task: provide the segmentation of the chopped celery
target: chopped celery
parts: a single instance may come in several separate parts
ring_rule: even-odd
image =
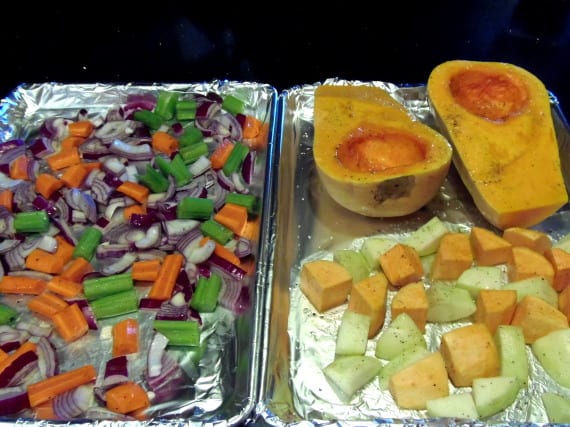
[[[168,345],[179,346],[200,346],[200,327],[197,321],[179,320],[154,320],[153,325],[156,330],[168,338]]]

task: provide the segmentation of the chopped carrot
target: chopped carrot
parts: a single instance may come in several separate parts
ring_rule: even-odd
[[[131,181],[125,181],[115,189],[120,192],[142,204],[145,204],[147,200],[150,191],[148,187]]]
[[[83,290],[83,286],[79,283],[60,275],[52,277],[46,284],[46,289],[52,292],[62,296],[66,298],[72,298],[79,295]]]
[[[27,156],[23,154],[13,160],[10,164],[9,173],[11,178],[14,179],[29,180],[30,178],[28,169],[28,165],[30,160]]]
[[[255,117],[250,115],[246,115],[242,127],[242,135],[244,139],[251,139],[257,137],[261,131],[263,123]]]
[[[122,320],[113,325],[112,330],[112,353],[113,357],[136,353],[139,351],[139,325],[137,320],[133,318],[128,318],[123,320]]]
[[[233,252],[224,246],[217,242],[215,242],[215,246],[214,253],[222,258],[237,266],[241,266],[240,258],[236,256]],[[200,241],[200,245],[203,246],[208,240],[212,240],[208,237],[203,237]]]
[[[59,334],[65,341],[70,342],[77,340],[86,334],[89,330],[89,326],[85,317],[81,309],[77,303],[74,303],[69,305],[65,308],[52,316],[52,320],[56,329]]]
[[[178,140],[174,137],[166,132],[162,131],[157,131],[152,134],[152,147],[156,150],[163,153],[167,154],[169,156],[173,153],[178,150]]]
[[[67,168],[67,167],[79,164],[82,162],[80,157],[78,148],[75,147],[64,151],[60,151],[45,158],[48,164],[52,170],[56,171]]]
[[[66,150],[72,148],[78,147],[79,146],[84,142],[85,142],[86,138],[81,136],[76,136],[72,135],[65,138],[61,141],[61,144],[60,149],[62,150]]]
[[[8,357],[8,353],[7,353],[3,350],[0,348],[0,362],[1,362],[7,359]]]
[[[234,143],[229,139],[225,139],[220,143],[218,144],[210,156],[211,167],[214,169],[220,169],[224,166],[230,154],[234,147]]]
[[[146,408],[150,406],[150,400],[145,390],[138,384],[132,381],[128,381],[110,389],[105,394],[106,405],[109,410],[119,413],[126,414],[138,410]]]
[[[89,137],[93,130],[94,126],[92,122],[88,120],[82,120],[74,122],[68,124],[68,130],[69,134],[73,136],[77,136],[85,138]]]
[[[247,276],[251,276],[255,273],[256,269],[256,258],[252,255],[247,256],[247,257],[240,259],[240,267],[246,272]]]
[[[149,260],[137,261],[132,264],[132,276],[133,280],[146,281],[154,281],[158,276],[159,272],[161,268],[161,261],[158,259]]]
[[[0,192],[0,206],[4,206],[9,212],[13,212],[13,191],[7,189]]]
[[[30,341],[25,341],[22,345],[12,352],[8,354],[8,357],[0,361],[0,375],[7,368],[17,359],[24,354],[30,351],[36,352],[36,344]]]
[[[39,420],[57,420],[58,418],[54,411],[53,406],[53,400],[49,400],[34,407],[33,408],[35,418]]]
[[[67,167],[60,178],[64,185],[70,188],[79,188],[89,173],[89,170],[85,167],[83,163],[80,163]]]
[[[134,204],[124,208],[123,213],[125,220],[130,221],[132,215],[135,214],[142,214],[140,215],[146,214],[146,206],[139,204]]]
[[[57,240],[58,244],[56,251],[55,250],[55,255],[63,259],[64,264],[71,260],[74,252],[75,246],[68,242],[63,235],[59,234],[54,238]]]
[[[45,198],[48,199],[58,190],[63,186],[63,182],[62,182],[55,176],[48,173],[41,173],[37,178],[35,182],[35,190]]]
[[[248,215],[247,208],[244,206],[231,203],[225,203],[221,209],[215,214],[213,219],[231,230],[236,234],[242,236],[248,220]]]
[[[64,261],[61,257],[38,248],[36,248],[29,253],[25,260],[25,267],[31,270],[52,274],[59,274],[63,271]]]
[[[172,294],[179,273],[184,261],[184,255],[177,253],[173,253],[165,256],[160,269],[158,276],[154,282],[149,292],[149,297],[159,300],[166,300],[170,298]]]
[[[93,267],[89,261],[82,257],[77,257],[71,261],[68,265],[66,265],[64,270],[61,274],[61,276],[70,280],[80,283],[85,275],[92,272],[94,270]]]
[[[88,172],[88,173],[95,169],[100,169],[102,165],[101,162],[94,161],[96,162],[86,162],[82,163],[82,165]]]
[[[69,304],[64,300],[58,296],[49,292],[44,292],[32,298],[28,303],[29,310],[33,312],[49,319],[52,319],[55,314],[60,311],[66,308]]]
[[[26,276],[4,276],[0,282],[0,293],[13,294],[20,294],[37,295],[44,291],[47,283],[45,280],[34,277]]]
[[[248,239],[252,241],[257,241],[259,238],[260,221],[260,217],[258,216],[248,221],[247,222],[241,235],[241,236]]]
[[[88,383],[94,381],[97,375],[94,366],[89,364],[73,370],[58,374],[48,378],[29,385],[27,388],[29,402],[31,407],[35,407],[53,398],[62,393]]]
[[[243,142],[252,150],[261,150],[265,148],[268,144],[269,132],[269,123],[263,123],[257,135],[249,138],[244,138]]]

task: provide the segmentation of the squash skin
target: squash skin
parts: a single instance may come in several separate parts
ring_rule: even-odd
[[[314,135],[313,152],[317,172],[324,187],[333,200],[348,210],[369,217],[395,217],[407,215],[416,211],[427,204],[438,192],[448,172],[451,162],[452,147],[443,136],[426,125],[412,119],[403,106],[396,101],[392,103],[381,96],[361,95],[359,91],[370,91],[370,88],[353,87],[346,91],[319,86],[315,93]],[[403,141],[417,155],[422,157],[421,161],[406,165],[391,165],[382,170],[372,164],[373,171],[356,169],[339,161],[339,147],[343,144],[353,142],[359,139],[380,139],[385,137]]]
[[[454,148],[453,163],[479,211],[492,225],[503,230],[510,227],[532,227],[553,214],[568,201],[568,195],[561,169],[559,149],[556,137],[548,93],[542,82],[531,73],[515,65],[506,63],[457,60],[453,60],[438,65],[432,70],[427,83],[428,99],[440,130],[448,139]],[[465,76],[489,76],[497,82],[496,101],[506,101],[496,106],[500,111],[496,114],[487,114],[481,104],[470,110],[472,106],[454,97],[454,82]],[[487,94],[483,93],[480,98],[485,98]],[[493,93],[488,97],[493,101]]]

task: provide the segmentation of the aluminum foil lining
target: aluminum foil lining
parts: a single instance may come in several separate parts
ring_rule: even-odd
[[[406,217],[385,219],[363,217],[341,208],[330,198],[317,178],[312,155],[313,129],[313,103],[316,84],[293,87],[281,95],[282,111],[282,146],[279,168],[278,202],[280,206],[276,229],[276,246],[272,274],[272,290],[268,356],[259,412],[264,422],[274,426],[341,425],[485,425],[506,425],[548,422],[540,394],[549,389],[570,398],[570,391],[555,383],[544,371],[527,346],[530,373],[529,386],[521,391],[515,403],[507,410],[484,420],[429,420],[425,411],[400,410],[389,392],[380,388],[378,381],[373,381],[355,394],[349,404],[343,403],[324,376],[321,370],[334,359],[336,333],[346,305],[318,314],[299,289],[300,266],[310,259],[331,259],[334,249],[359,248],[365,237],[383,235],[402,240],[412,231],[435,215],[460,231],[476,225],[494,229],[478,212],[453,166],[440,192],[426,207]],[[402,86],[384,82],[366,82],[329,79],[323,83],[343,85],[371,85],[386,89],[405,106],[414,118],[436,128],[427,98],[425,85]],[[555,240],[570,232],[570,208],[567,204],[556,214],[534,228],[548,233]],[[569,128],[559,108],[556,97],[551,93],[551,104],[561,153],[568,153],[570,148]],[[429,324],[425,334],[429,349],[437,350],[442,332],[470,322],[457,322],[451,326]],[[570,188],[570,157],[566,154],[562,158],[567,187]],[[374,355],[375,340],[369,341],[366,355]],[[388,309],[384,328],[391,322]],[[388,305],[395,293],[389,290]],[[450,382],[452,393],[457,391]]]
[[[116,420],[103,417],[90,420],[70,420],[64,423],[74,425],[203,425],[207,424],[228,425],[240,425],[250,420],[257,400],[258,370],[260,365],[262,320],[265,297],[265,269],[267,254],[262,241],[268,235],[274,160],[277,98],[276,90],[268,84],[228,81],[213,81],[195,84],[155,84],[147,85],[127,84],[123,85],[105,84],[24,84],[16,88],[0,105],[0,137],[2,141],[33,136],[46,118],[52,116],[74,117],[80,109],[86,109],[89,114],[105,113],[113,106],[125,102],[128,94],[150,93],[157,94],[159,90],[173,90],[182,93],[205,93],[233,94],[246,101],[249,110],[245,111],[270,124],[267,149],[258,152],[254,184],[251,189],[261,200],[261,225],[259,241],[255,242],[257,257],[257,273],[249,278],[253,305],[249,311],[239,316],[219,306],[215,313],[204,315],[201,336],[204,345],[199,350],[175,349],[168,350],[181,365],[187,378],[174,399],[151,407],[149,420],[141,421]],[[109,358],[111,346],[110,326],[117,318],[98,321],[100,334],[85,337],[66,346],[64,342],[56,342],[61,371],[93,363],[102,378],[101,364]],[[154,316],[139,311],[141,355],[146,354]],[[0,424],[11,425],[48,425],[49,421],[22,417],[17,419],[0,420]],[[131,380],[141,381],[145,366],[144,357],[129,364]],[[4,296],[4,300],[15,306],[23,302],[12,296]]]

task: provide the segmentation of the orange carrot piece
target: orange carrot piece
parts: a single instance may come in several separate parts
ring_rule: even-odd
[[[77,163],[79,164],[72,165],[65,169],[65,170],[60,178],[63,184],[70,188],[79,188],[89,173],[88,169],[81,163]]]
[[[55,176],[48,173],[41,173],[37,178],[35,184],[35,190],[45,198],[48,199],[58,190],[63,186],[63,182],[62,182]]]
[[[58,374],[48,378],[29,385],[27,388],[29,402],[31,407],[35,407],[53,398],[62,393],[93,381],[96,379],[97,374],[94,366],[89,364],[73,370]]]
[[[89,273],[93,272],[93,267],[89,261],[82,257],[78,257],[73,259],[70,263],[66,265],[64,270],[61,274],[62,277],[73,281],[78,283],[82,282],[84,276]]]
[[[250,115],[246,115],[242,127],[242,135],[244,139],[251,139],[257,137],[261,131],[263,124],[260,120],[255,117]]]
[[[52,399],[42,403],[34,407],[33,406],[33,411],[34,415],[37,420],[58,420],[58,418],[54,411],[53,407],[53,403]]]
[[[79,153],[78,147],[76,147],[63,151],[63,150],[49,156],[45,159],[52,170],[57,171],[66,168],[70,166],[76,165],[81,163],[81,159]]]
[[[17,359],[22,355],[30,351],[36,352],[36,344],[30,341],[25,341],[22,345],[12,352],[8,354],[8,357],[0,361],[0,374],[13,363]]]
[[[171,297],[177,278],[184,261],[184,256],[177,253],[165,255],[158,276],[149,290],[149,297],[159,300],[166,300]]]
[[[81,164],[88,172],[88,173],[92,171],[94,169],[100,169],[102,165],[102,163],[100,162],[85,162]]]
[[[62,258],[57,256],[42,249],[36,248],[29,253],[25,260],[25,267],[31,270],[43,272],[51,274],[59,274],[63,271],[64,261]]]
[[[106,405],[109,410],[119,413],[126,414],[141,409],[146,408],[150,406],[150,400],[145,390],[138,384],[132,381],[128,381],[110,389],[105,394]]]
[[[63,150],[67,150],[71,148],[75,148],[81,145],[86,139],[85,137],[72,135],[65,138],[61,141],[61,144],[60,149]]]
[[[177,151],[179,146],[178,141],[176,138],[166,132],[162,131],[157,131],[152,134],[151,144],[153,148],[158,151],[166,154],[169,156],[176,151]]]
[[[9,212],[13,212],[13,191],[7,189],[0,192],[0,206],[4,206]]]
[[[7,359],[9,355],[5,351],[0,348],[0,362],[1,362]]]
[[[33,277],[25,276],[4,276],[0,282],[0,293],[13,294],[18,294],[37,295],[44,291],[47,283],[45,280]]]
[[[142,204],[146,203],[150,191],[148,187],[131,181],[125,181],[115,189],[120,192]]]
[[[259,238],[260,221],[260,217],[259,216],[252,219],[247,221],[247,222],[241,235],[243,237],[248,239],[252,241],[257,241]]]
[[[11,178],[14,179],[29,180],[30,178],[28,171],[29,158],[24,154],[14,159],[10,164],[9,173]]]
[[[123,320],[122,320],[113,325],[112,330],[112,353],[113,357],[136,353],[139,351],[139,325],[137,320],[133,318],[128,318]]]
[[[77,340],[86,334],[89,330],[89,326],[85,317],[81,309],[77,303],[72,303],[62,310],[56,313],[51,317],[56,330],[65,341],[70,342]]]
[[[27,305],[28,309],[33,312],[49,319],[52,319],[55,314],[64,309],[69,305],[67,302],[58,296],[49,292],[43,292],[30,300]]]
[[[218,144],[210,156],[211,167],[214,169],[221,169],[226,162],[230,154],[234,147],[234,143],[228,139],[224,139],[220,144]]]
[[[159,272],[161,268],[161,261],[158,259],[149,260],[137,261],[132,264],[132,276],[133,280],[146,281],[154,281],[157,279]]]
[[[123,213],[125,220],[130,221],[131,216],[134,214],[146,214],[146,208],[144,205],[138,204],[134,204],[124,208]]]
[[[46,284],[46,289],[54,293],[62,296],[66,298],[72,298],[79,295],[83,290],[83,286],[79,283],[71,280],[60,275],[52,277]]]
[[[259,132],[256,136],[248,138],[244,138],[243,142],[252,150],[261,150],[267,147],[269,136],[269,123],[263,123],[260,128]]]
[[[68,124],[68,131],[71,136],[77,136],[85,138],[89,137],[93,130],[94,126],[92,122],[88,120],[82,120],[74,122]]]
[[[70,243],[60,234],[55,237],[56,241],[57,239],[58,244],[57,248],[54,254],[59,257],[63,259],[64,264],[71,260],[74,252],[75,246]]]
[[[255,273],[256,269],[256,258],[252,255],[248,255],[247,257],[240,259],[240,267],[245,271],[247,276],[251,276]]]
[[[225,203],[219,211],[215,214],[213,219],[231,230],[238,235],[242,235],[246,226],[248,219],[248,215],[247,208],[244,206],[231,203]]]
[[[215,241],[215,246],[214,253],[219,256],[223,258],[233,264],[237,266],[241,266],[240,258],[235,255],[232,251]],[[200,241],[200,246],[203,246],[208,240],[212,240],[208,237],[203,237]]]

